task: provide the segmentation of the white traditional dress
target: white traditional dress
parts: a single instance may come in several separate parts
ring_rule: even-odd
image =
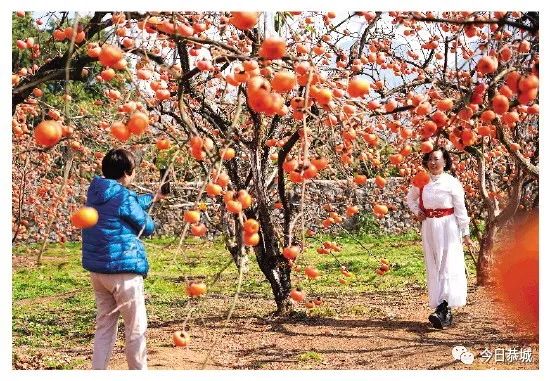
[[[443,209],[454,208],[454,213],[441,217],[426,218],[422,223],[421,233],[427,277],[427,285],[430,307],[435,308],[445,299],[450,307],[457,307],[466,305],[467,285],[462,237],[469,234],[469,220],[464,200],[464,191],[460,181],[451,175],[444,172],[439,175],[430,175],[431,181],[423,188],[422,195],[424,209]],[[407,205],[416,216],[420,210],[419,201],[420,191],[419,187],[411,186],[407,196]]]

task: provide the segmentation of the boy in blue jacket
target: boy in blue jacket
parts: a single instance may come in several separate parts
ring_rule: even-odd
[[[143,280],[149,268],[145,247],[138,237],[152,234],[155,226],[153,221],[147,212],[153,201],[153,195],[139,195],[125,187],[132,183],[135,173],[135,158],[131,152],[123,149],[113,149],[106,154],[102,162],[103,177],[96,176],[92,181],[87,193],[87,205],[98,210],[99,218],[96,225],[82,231],[82,266],[91,273],[91,281],[94,289],[97,310],[92,365],[92,369],[106,369],[116,340],[119,314],[123,317],[125,329],[125,352],[129,369],[147,369],[146,343],[145,334],[147,326],[147,319],[144,298]]]

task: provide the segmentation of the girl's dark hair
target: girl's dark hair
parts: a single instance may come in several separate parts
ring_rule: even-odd
[[[439,148],[435,148],[432,152],[426,153],[423,156],[422,163],[423,167],[428,168],[428,164],[429,158],[432,153],[436,151],[441,151],[444,159],[445,161],[444,171],[449,171],[452,167],[452,160],[449,152],[443,147],[437,147]]]
[[[132,152],[124,149],[112,149],[107,152],[102,161],[102,172],[106,179],[113,179],[117,180],[121,178],[126,174],[129,176],[133,173],[135,166],[135,158]]]

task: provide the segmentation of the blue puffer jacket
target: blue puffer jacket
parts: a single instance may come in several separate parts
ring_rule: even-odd
[[[154,230],[154,222],[146,212],[151,205],[153,196],[149,194],[139,196],[116,181],[96,176],[91,182],[87,195],[87,206],[93,207],[98,211],[99,217],[97,224],[93,227],[82,230],[82,265],[87,270],[100,273],[134,273],[146,275],[149,268],[147,257],[143,243],[136,237],[144,226],[143,235],[151,235]]]

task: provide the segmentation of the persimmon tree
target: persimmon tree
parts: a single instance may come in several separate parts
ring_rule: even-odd
[[[402,176],[420,187],[427,177],[420,167],[421,155],[441,145],[450,147],[455,161],[454,172],[463,182],[481,244],[476,259],[480,284],[486,281],[496,232],[520,209],[536,208],[538,183],[538,13],[528,12],[286,12],[267,13],[247,12],[97,12],[90,15],[51,13],[32,18],[27,14],[14,14],[14,25],[24,24],[25,35],[14,36],[12,88],[14,163],[14,241],[36,223],[46,237],[57,227],[55,238],[62,239],[66,225],[58,224],[57,206],[72,201],[74,210],[83,199],[70,198],[71,184],[84,183],[99,170],[102,154],[110,145],[131,144],[139,156],[142,180],[152,181],[169,176],[175,181],[196,180],[196,198],[183,205],[180,244],[187,233],[202,237],[210,230],[220,230],[237,267],[245,266],[248,251],[253,251],[261,270],[271,286],[279,315],[292,310],[292,300],[304,301],[305,295],[291,284],[320,275],[302,259],[307,238],[320,229],[334,229],[361,210],[351,199],[338,205],[323,205],[325,216],[317,220],[305,217],[311,201],[308,190],[317,179],[348,180],[350,190],[364,185],[369,177],[375,179],[377,202],[362,208],[380,218],[391,212],[387,194],[406,193],[409,181],[397,189],[386,189],[386,176]],[[50,198],[43,210],[29,204],[37,193]],[[316,252],[334,255],[342,248],[327,241]],[[382,276],[390,265],[382,260],[378,273]],[[352,275],[343,265],[341,283]]]

